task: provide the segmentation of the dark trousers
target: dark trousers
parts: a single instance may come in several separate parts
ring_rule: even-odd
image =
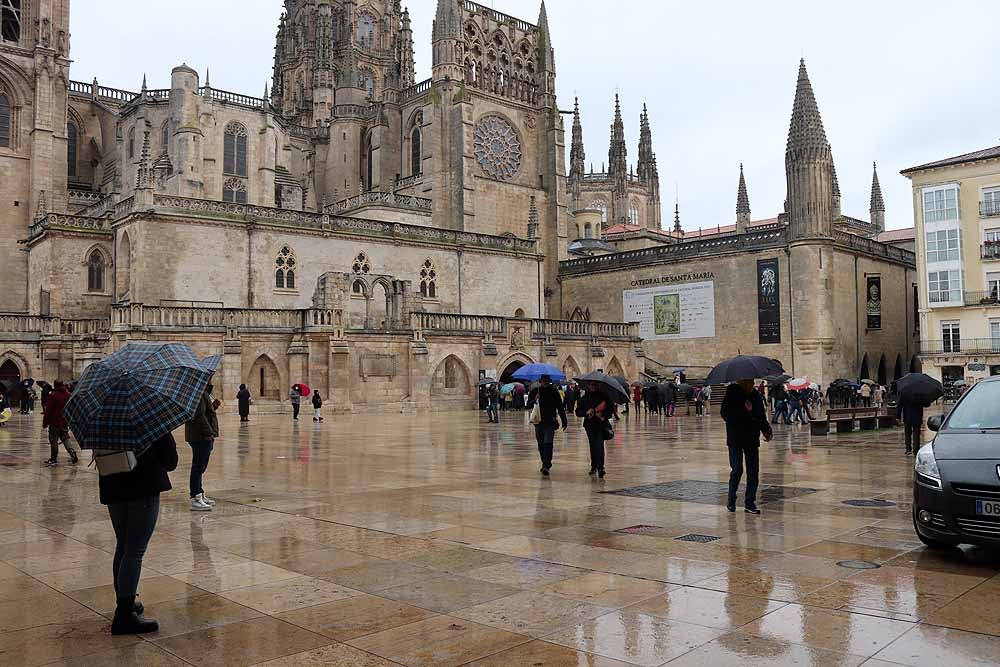
[[[50,426],[48,428],[48,437],[50,445],[50,456],[51,460],[58,460],[59,444],[61,441],[66,450],[70,455],[71,459],[77,459],[78,457],[71,444],[69,434],[68,428],[61,428]]]
[[[492,422],[499,422],[498,405],[496,402],[491,402],[488,403],[487,411],[488,419]]]
[[[116,537],[116,548],[113,561],[114,586],[117,599],[131,599],[136,595],[140,578],[143,557],[156,526],[160,507],[160,495],[155,495],[128,502],[111,504],[108,508]]]
[[[788,411],[788,404],[784,401],[777,401],[774,413],[771,423],[776,424],[778,423],[779,417],[783,417],[783,423],[787,425],[791,424],[791,423]]]
[[[600,424],[596,424],[592,426],[588,425],[585,428],[588,438],[590,451],[591,465],[592,469],[604,470],[605,466],[605,448],[604,431]]]
[[[293,413],[293,419],[298,419],[300,408],[301,407],[299,402],[294,402],[292,403]]]
[[[634,401],[635,410],[637,414],[642,411],[641,410],[642,406],[642,402],[641,400],[638,400]]]
[[[922,424],[914,424],[906,423],[904,426],[906,451],[916,452],[920,448],[921,442],[921,436]]]
[[[704,413],[704,407],[703,402],[699,401],[697,401],[695,405],[696,405],[696,415],[701,417]]]
[[[554,445],[554,438],[557,426],[551,425],[537,424],[535,428],[536,439],[543,468],[548,469],[552,468],[552,464]]]
[[[738,490],[744,471],[744,456],[746,460],[747,486],[746,488],[745,505],[748,508],[756,507],[756,498],[759,482],[759,447],[739,447],[729,446],[729,453],[731,472],[729,483],[728,504],[732,506],[736,504]]]
[[[674,416],[675,412],[676,406],[675,402],[668,402],[667,405],[667,415],[670,416]]]
[[[189,443],[191,447],[193,455],[190,477],[190,496],[193,498],[204,492],[202,485],[202,478],[204,473],[207,469],[213,448],[213,442],[210,440]]]

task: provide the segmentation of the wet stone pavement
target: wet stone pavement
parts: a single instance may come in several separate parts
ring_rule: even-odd
[[[761,452],[762,483],[772,488],[758,517],[725,512],[719,491],[729,472],[719,417],[628,417],[609,446],[607,479],[590,478],[586,439],[578,423],[558,436],[552,477],[542,478],[532,434],[523,414],[504,415],[498,427],[477,413],[329,416],[321,425],[284,416],[253,416],[249,425],[226,413],[204,486],[219,503],[211,513],[190,513],[186,491],[191,449],[179,442],[181,460],[146,559],[139,595],[161,631],[144,637],[110,637],[112,533],[106,510],[97,503],[97,473],[84,465],[46,468],[40,416],[16,416],[0,434],[0,665],[127,666],[237,665],[367,667],[574,667],[779,665],[957,667],[1000,663],[1000,557],[975,548],[931,553],[916,540],[910,518],[911,460],[904,457],[901,430],[815,438],[804,427],[782,427]],[[878,564],[878,569],[855,570],[837,564],[854,560]],[[886,500],[885,508],[845,505],[846,500]]]

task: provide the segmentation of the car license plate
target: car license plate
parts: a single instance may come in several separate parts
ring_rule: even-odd
[[[1000,502],[994,501],[976,500],[976,513],[979,515],[1000,517]]]

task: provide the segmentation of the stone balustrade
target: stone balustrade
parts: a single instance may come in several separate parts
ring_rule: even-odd
[[[432,79],[427,79],[404,89],[401,94],[401,101],[405,102],[419,97],[430,91],[432,83]]]
[[[834,238],[835,243],[864,253],[874,257],[889,259],[899,262],[916,269],[916,257],[914,253],[906,249],[884,243],[868,238],[840,231],[834,231]]]
[[[394,192],[368,191],[340,201],[331,205],[327,206],[327,212],[335,214],[341,214],[369,205],[379,206],[430,213],[432,208],[432,200]]]
[[[532,336],[538,338],[567,338],[596,339],[600,338],[615,339],[639,339],[639,323],[614,323],[560,320],[532,320]]]
[[[100,218],[81,215],[72,215],[49,213],[35,221],[29,228],[28,240],[34,239],[47,230],[59,230],[105,234],[111,234],[109,222],[106,218]]]
[[[57,317],[12,313],[4,314],[0,312],[0,333],[31,334],[36,334],[48,336],[86,336],[107,335],[110,330],[110,321],[105,319],[64,319]]]
[[[261,330],[282,330],[293,331],[301,329],[306,321],[303,310],[210,308],[159,306],[152,306],[141,304],[130,304],[114,307],[113,322],[116,328],[218,329]]]
[[[413,331],[424,336],[429,333],[438,332],[453,335],[473,335],[480,336],[485,334],[496,335],[505,335],[507,331],[507,319],[502,317],[414,312],[411,316],[411,324]]]

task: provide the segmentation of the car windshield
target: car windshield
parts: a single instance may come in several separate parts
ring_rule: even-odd
[[[946,429],[1000,429],[1000,382],[985,382],[974,386],[965,398],[953,409],[946,423]]]

